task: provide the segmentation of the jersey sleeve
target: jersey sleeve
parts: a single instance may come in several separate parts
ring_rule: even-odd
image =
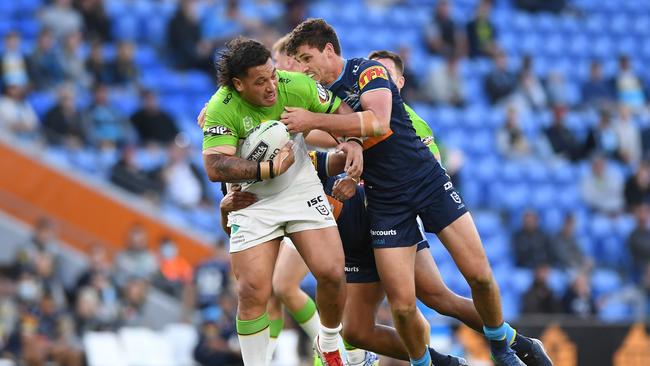
[[[366,92],[378,89],[386,89],[390,90],[390,84],[389,75],[385,67],[376,61],[367,61],[362,64],[358,73],[359,77],[357,82],[359,87],[359,91],[360,95]]]
[[[318,113],[334,113],[340,106],[341,102],[340,98],[336,97],[332,92],[324,87],[319,83],[304,74],[293,74],[294,79],[299,89],[300,94],[300,98],[303,102],[301,106],[302,107],[310,111]]]
[[[203,150],[223,145],[237,147],[240,136],[240,129],[236,122],[237,120],[232,112],[227,107],[227,102],[231,99],[226,95],[225,100],[217,94],[209,101],[205,117],[205,123],[203,129]]]
[[[437,145],[433,136],[433,132],[426,122],[409,106],[404,102],[404,107],[410,119],[418,137],[425,143],[431,152],[435,156],[439,156],[439,149]]]
[[[317,172],[318,177],[323,185],[327,183],[328,177],[328,153],[324,152],[316,151],[310,151],[309,154],[312,163]]]

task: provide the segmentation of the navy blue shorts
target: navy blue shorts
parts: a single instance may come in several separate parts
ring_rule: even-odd
[[[355,251],[356,255],[348,255],[346,252],[345,263],[346,283],[366,283],[379,282],[380,280],[376,266],[373,252],[370,250],[368,251],[363,251],[362,255],[360,251]],[[417,251],[429,248],[429,243],[425,240],[418,242]]]
[[[461,197],[445,174],[432,182],[419,182],[412,187],[398,192],[378,192],[370,186],[366,186],[366,194],[368,202],[367,208],[370,218],[370,226],[373,248],[408,247],[419,243],[422,239],[422,235],[416,219],[419,215],[426,232],[437,234],[446,227],[468,211]]]

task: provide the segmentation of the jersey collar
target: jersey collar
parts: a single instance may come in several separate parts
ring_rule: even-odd
[[[334,80],[331,84],[327,85],[327,88],[330,88],[339,81],[340,81],[343,76],[345,73],[347,65],[347,59],[344,59],[344,64],[341,72],[335,81]]]

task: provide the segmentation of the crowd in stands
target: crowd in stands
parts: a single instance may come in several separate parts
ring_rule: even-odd
[[[105,247],[96,245],[91,248],[86,268],[71,280],[66,280],[62,261],[63,257],[56,226],[48,219],[41,219],[36,225],[33,236],[19,246],[13,261],[0,269],[0,358],[24,361],[31,365],[45,365],[50,360],[62,365],[84,365],[82,342],[85,333],[91,331],[114,331],[124,326],[152,326],[144,316],[145,306],[152,286],[183,300],[186,320],[198,322],[200,336],[194,352],[196,361],[206,365],[227,365],[242,364],[236,350],[228,342],[235,334],[234,326],[235,300],[226,250],[223,241],[215,246],[211,256],[194,268],[184,259],[178,255],[176,245],[168,238],[160,238],[155,252],[149,249],[151,239],[140,225],[135,224],[129,231],[125,239],[124,249],[111,258]]]

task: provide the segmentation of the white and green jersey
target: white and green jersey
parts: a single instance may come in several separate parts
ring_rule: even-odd
[[[254,106],[242,99],[237,91],[224,86],[220,87],[210,100],[207,107],[204,127],[203,150],[219,146],[231,146],[237,148],[237,156],[239,156],[240,146],[243,141],[257,125],[263,122],[273,120],[279,120],[285,107],[300,107],[316,113],[332,113],[337,110],[342,101],[305,74],[285,71],[277,71],[277,99],[275,105],[268,107]],[[242,185],[242,190],[254,193],[261,198],[275,194],[285,189],[292,184],[299,184],[306,179],[320,184],[308,157],[308,154],[302,133],[291,136],[294,142],[295,162],[289,170],[280,176],[265,181]]]

